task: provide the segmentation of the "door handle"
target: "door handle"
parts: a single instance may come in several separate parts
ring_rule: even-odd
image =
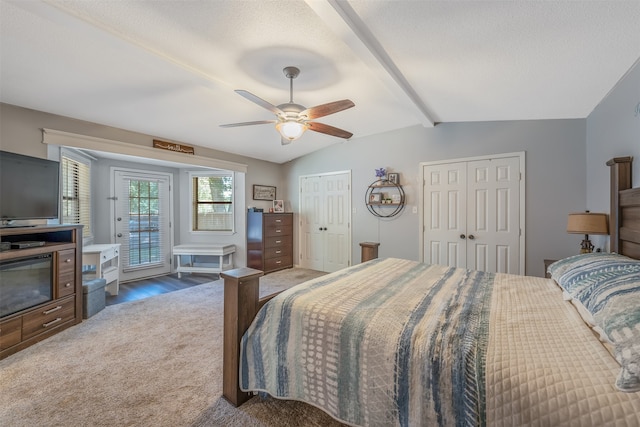
[[[122,233],[118,233],[117,236],[118,237],[122,237]]]
[[[460,239],[464,239],[467,237],[463,234],[460,234]]]
[[[474,240],[475,238],[475,236],[474,235],[470,235],[467,237],[471,240]]]

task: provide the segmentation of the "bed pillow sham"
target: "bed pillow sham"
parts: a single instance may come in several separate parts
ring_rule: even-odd
[[[616,359],[622,368],[615,383],[618,389],[625,392],[633,392],[640,391],[640,261],[617,254],[592,253],[578,255],[561,260],[549,266],[551,276],[571,297],[574,302],[581,304],[592,317],[591,322],[605,333],[607,338],[614,346]]]

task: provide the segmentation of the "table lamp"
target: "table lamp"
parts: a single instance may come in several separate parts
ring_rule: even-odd
[[[569,214],[567,228],[567,232],[573,234],[584,234],[584,239],[581,244],[581,249],[580,253],[591,253],[594,247],[589,239],[589,234],[597,234],[604,235],[608,234],[608,224],[607,215],[603,213],[591,213],[587,211],[580,213],[573,213]]]

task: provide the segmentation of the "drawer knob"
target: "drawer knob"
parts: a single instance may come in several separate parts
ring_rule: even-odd
[[[277,250],[276,253],[276,254],[280,254],[282,251],[281,250]]]
[[[275,243],[278,244],[282,243],[282,241],[280,240],[276,240]]]
[[[281,264],[281,262],[283,261],[280,260],[276,261],[276,264]]]
[[[281,231],[281,229],[276,229],[275,231],[276,233],[280,233]]]
[[[65,287],[67,287],[67,288],[71,286],[71,283],[67,283],[66,282]]]
[[[65,262],[65,263],[69,263],[73,260],[69,258],[70,259],[66,259]]]

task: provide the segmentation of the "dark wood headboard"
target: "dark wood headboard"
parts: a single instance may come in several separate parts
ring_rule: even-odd
[[[631,167],[633,157],[621,157],[609,160],[607,164],[611,171],[611,185],[610,189],[611,199],[610,222],[610,251],[619,253],[640,260],[640,188],[631,188],[632,184]]]

